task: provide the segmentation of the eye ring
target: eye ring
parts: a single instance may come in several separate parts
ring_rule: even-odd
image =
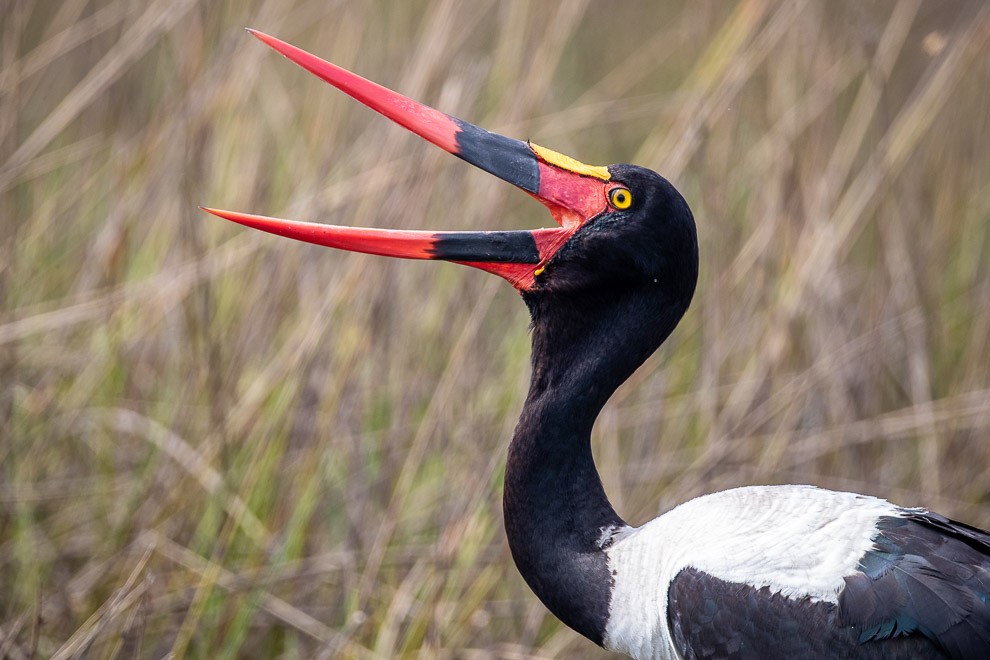
[[[626,187],[615,187],[609,191],[608,196],[609,202],[615,209],[622,210],[628,209],[632,204],[633,200],[631,192]]]

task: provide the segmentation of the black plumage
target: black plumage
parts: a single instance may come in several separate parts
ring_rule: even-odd
[[[905,517],[882,517],[878,522],[873,548],[860,559],[860,570],[847,577],[836,604],[804,598],[791,598],[764,588],[724,581],[694,568],[683,569],[671,583],[668,594],[668,620],[675,644],[685,658],[718,657],[745,658],[787,657],[816,658],[986,658],[990,652],[990,534],[921,510],[904,510]]]
[[[860,631],[859,640],[866,643],[909,635],[928,638],[952,658],[986,658],[990,649],[990,537],[987,533],[929,512],[908,510],[904,518],[886,517],[878,522],[874,546],[860,561],[860,571],[845,578],[846,585],[839,597],[840,616],[843,620]]]
[[[603,644],[613,580],[600,542],[604,530],[626,526],[606,498],[591,452],[591,431],[598,414],[612,393],[669,335],[691,301],[697,277],[697,245],[695,223],[686,202],[668,181],[651,171],[629,165],[610,166],[613,179],[629,187],[636,201],[630,209],[600,216],[579,229],[549,263],[533,289],[522,293],[533,317],[533,369],[529,392],[508,453],[503,500],[506,532],[512,556],[521,574],[542,602],[565,623],[598,644]],[[602,251],[608,251],[609,259],[601,260]]]
[[[861,643],[859,630],[843,623],[839,607],[831,603],[813,601],[809,598],[792,598],[773,592],[767,587],[760,588],[721,580],[694,568],[687,568],[678,573],[669,589],[668,620],[676,648],[685,659],[707,658],[764,659],[771,658],[860,658],[867,660],[945,657],[936,644],[924,637],[901,637],[877,643]]]

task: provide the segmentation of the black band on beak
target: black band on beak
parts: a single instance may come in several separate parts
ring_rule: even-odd
[[[451,261],[466,262],[510,263],[537,264],[541,259],[532,231],[494,231],[490,232],[439,232],[435,234],[435,241],[430,251],[434,258]]]
[[[462,120],[452,117],[453,121],[458,124],[460,130],[456,135],[456,140],[459,151],[456,155],[471,164],[534,195],[539,193],[540,181],[538,161],[528,144],[522,141],[496,134]]]

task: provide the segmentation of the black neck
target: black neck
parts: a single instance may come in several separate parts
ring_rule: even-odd
[[[607,545],[610,530],[626,525],[608,501],[593,460],[590,441],[593,423],[611,394],[662,342],[677,323],[687,305],[658,296],[655,289],[623,297],[582,295],[581,299],[545,301],[527,298],[534,320],[532,382],[511,446],[506,467],[504,498],[505,527],[513,558],[525,580],[548,608],[566,624],[601,645],[613,583],[603,550]]]

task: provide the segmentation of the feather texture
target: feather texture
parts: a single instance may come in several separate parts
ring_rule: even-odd
[[[739,488],[695,499],[640,527],[619,530],[607,552],[614,580],[605,645],[638,658],[711,657],[894,658],[909,657],[990,658],[990,534],[922,510],[901,508],[875,498],[798,486]]]

